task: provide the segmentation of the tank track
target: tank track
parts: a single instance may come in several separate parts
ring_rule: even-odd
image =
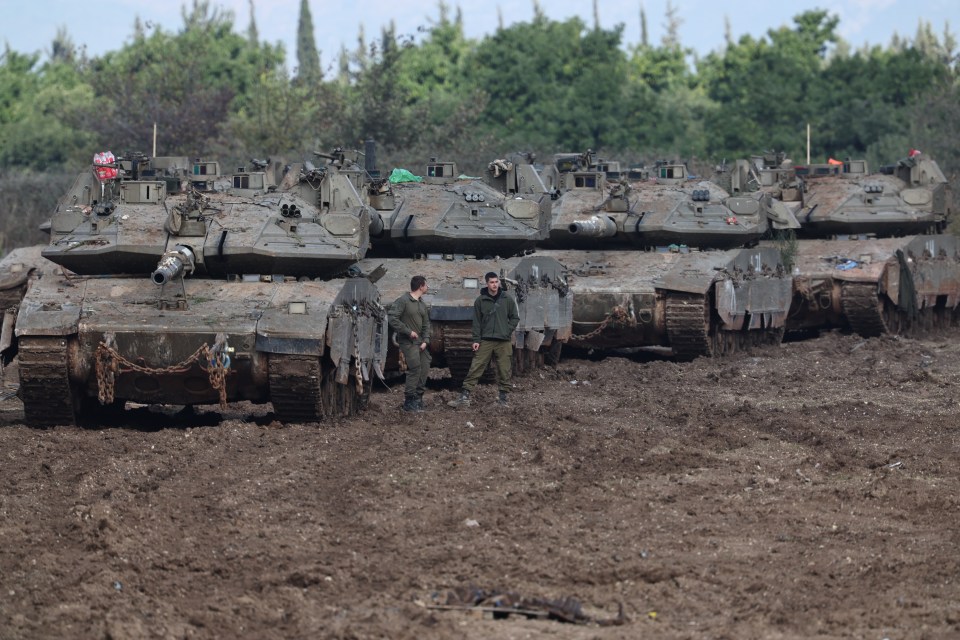
[[[328,418],[355,415],[359,405],[354,384],[337,384],[331,366],[327,366],[316,356],[285,354],[271,354],[269,365],[270,398],[278,419],[282,422],[316,422]]]
[[[878,293],[876,283],[848,283],[843,284],[841,292],[841,307],[848,322],[853,331],[864,337],[875,337],[890,333],[899,333],[901,328],[897,311],[893,309],[888,309]]]
[[[24,409],[24,420],[27,425],[33,427],[49,427],[63,425],[77,425],[77,419],[74,400],[74,391],[70,383],[68,373],[68,338],[60,336],[48,337],[24,337],[19,340],[18,347],[19,353],[20,395]]]
[[[784,327],[767,327],[762,329],[731,331],[725,331],[717,327],[711,327],[709,320],[712,314],[709,299],[707,295],[673,293],[667,296],[666,309],[666,323],[668,339],[675,356],[681,360],[690,360],[702,356],[720,356],[729,355],[743,350],[770,345],[779,345],[782,341],[785,331]]]
[[[473,359],[472,342],[472,326],[468,323],[464,323],[464,326],[451,325],[445,325],[443,329],[444,358],[450,371],[451,377],[458,385],[462,383],[468,372]],[[480,379],[487,380],[490,375],[494,375],[489,368]]]
[[[714,340],[710,334],[710,315],[711,309],[706,294],[671,293],[666,296],[666,330],[670,346],[677,359],[690,360],[700,356],[710,356],[714,354]]]

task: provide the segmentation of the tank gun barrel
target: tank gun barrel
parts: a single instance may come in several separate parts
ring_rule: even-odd
[[[192,250],[182,245],[177,245],[174,249],[165,253],[158,262],[157,267],[151,275],[153,282],[157,285],[165,285],[171,280],[192,273],[194,266],[194,254]]]
[[[568,228],[569,234],[585,237],[604,238],[616,236],[617,228],[615,223],[612,219],[605,217],[594,216],[585,220],[578,220],[569,224]]]

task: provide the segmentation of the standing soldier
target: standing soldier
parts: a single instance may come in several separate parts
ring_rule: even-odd
[[[431,360],[428,348],[430,338],[431,328],[427,307],[422,298],[429,288],[423,275],[416,275],[411,280],[410,293],[401,295],[390,307],[389,316],[389,326],[396,334],[400,350],[406,363],[405,396],[403,410],[409,412],[419,412],[423,410],[423,396]]]
[[[470,395],[492,358],[495,358],[499,390],[498,405],[507,406],[507,394],[510,389],[512,349],[512,335],[519,323],[519,315],[516,301],[501,290],[500,280],[496,272],[488,272],[485,276],[486,287],[482,289],[474,304],[472,334],[474,355],[459,398],[448,403],[452,408],[470,405]]]

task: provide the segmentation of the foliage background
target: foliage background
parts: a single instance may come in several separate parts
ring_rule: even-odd
[[[418,172],[430,155],[455,159],[466,173],[477,174],[488,161],[513,151],[532,152],[543,158],[560,151],[592,150],[628,163],[675,157],[701,168],[768,150],[784,150],[797,161],[806,159],[806,126],[812,128],[810,158],[865,157],[874,168],[904,156],[909,148],[920,148],[939,162],[960,196],[960,90],[955,39],[948,29],[938,36],[922,20],[914,37],[854,50],[837,36],[838,20],[821,10],[797,14],[791,27],[772,29],[762,38],[727,36],[725,49],[701,57],[678,40],[678,13],[668,5],[665,37],[658,43],[624,44],[621,26],[606,30],[574,18],[556,22],[538,7],[531,21],[504,27],[478,41],[466,38],[461,14],[441,0],[434,20],[415,38],[399,37],[390,26],[370,42],[361,31],[354,50],[342,50],[335,62],[324,70],[312,35],[312,17],[306,0],[301,5],[295,61],[279,46],[259,42],[255,21],[239,32],[233,15],[200,0],[181,8],[183,25],[176,33],[133,23],[133,38],[120,49],[92,59],[80,54],[66,31],[59,32],[44,59],[6,49],[0,59],[0,248],[46,241],[36,227],[48,218],[58,196],[98,150],[152,152],[154,123],[159,131],[157,155],[216,156],[230,166],[254,157],[308,158],[315,152],[377,140],[381,170],[399,166]]]

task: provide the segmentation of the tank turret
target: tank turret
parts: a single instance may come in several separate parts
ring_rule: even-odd
[[[738,162],[736,184],[744,192],[757,191],[770,194],[793,212],[800,223],[799,233],[804,237],[870,236],[877,237],[891,237],[944,231],[952,213],[952,192],[949,183],[935,161],[915,151],[895,164],[885,166],[877,173],[871,173],[864,160],[831,160],[825,163],[797,165],[780,154],[760,156]]]
[[[544,172],[544,180],[555,196],[549,246],[595,249],[627,244],[648,248],[673,245],[693,246],[703,248],[730,248],[754,243],[775,228],[789,228],[799,226],[789,213],[777,208],[773,200],[759,195],[733,196],[715,183],[690,176],[685,164],[662,161],[649,169],[635,167],[627,172],[620,171],[619,163],[594,158],[592,151],[581,154],[558,154]]]
[[[406,256],[433,253],[441,253],[485,256],[511,256],[532,248],[546,235],[550,217],[551,200],[538,174],[529,162],[499,159],[489,163],[482,177],[462,176],[456,163],[433,158],[427,165],[422,178],[395,170],[391,178],[392,187],[390,196],[378,195],[381,206],[393,206],[390,211],[381,210],[385,228],[380,239],[375,239],[376,249],[384,255],[393,253]]]

